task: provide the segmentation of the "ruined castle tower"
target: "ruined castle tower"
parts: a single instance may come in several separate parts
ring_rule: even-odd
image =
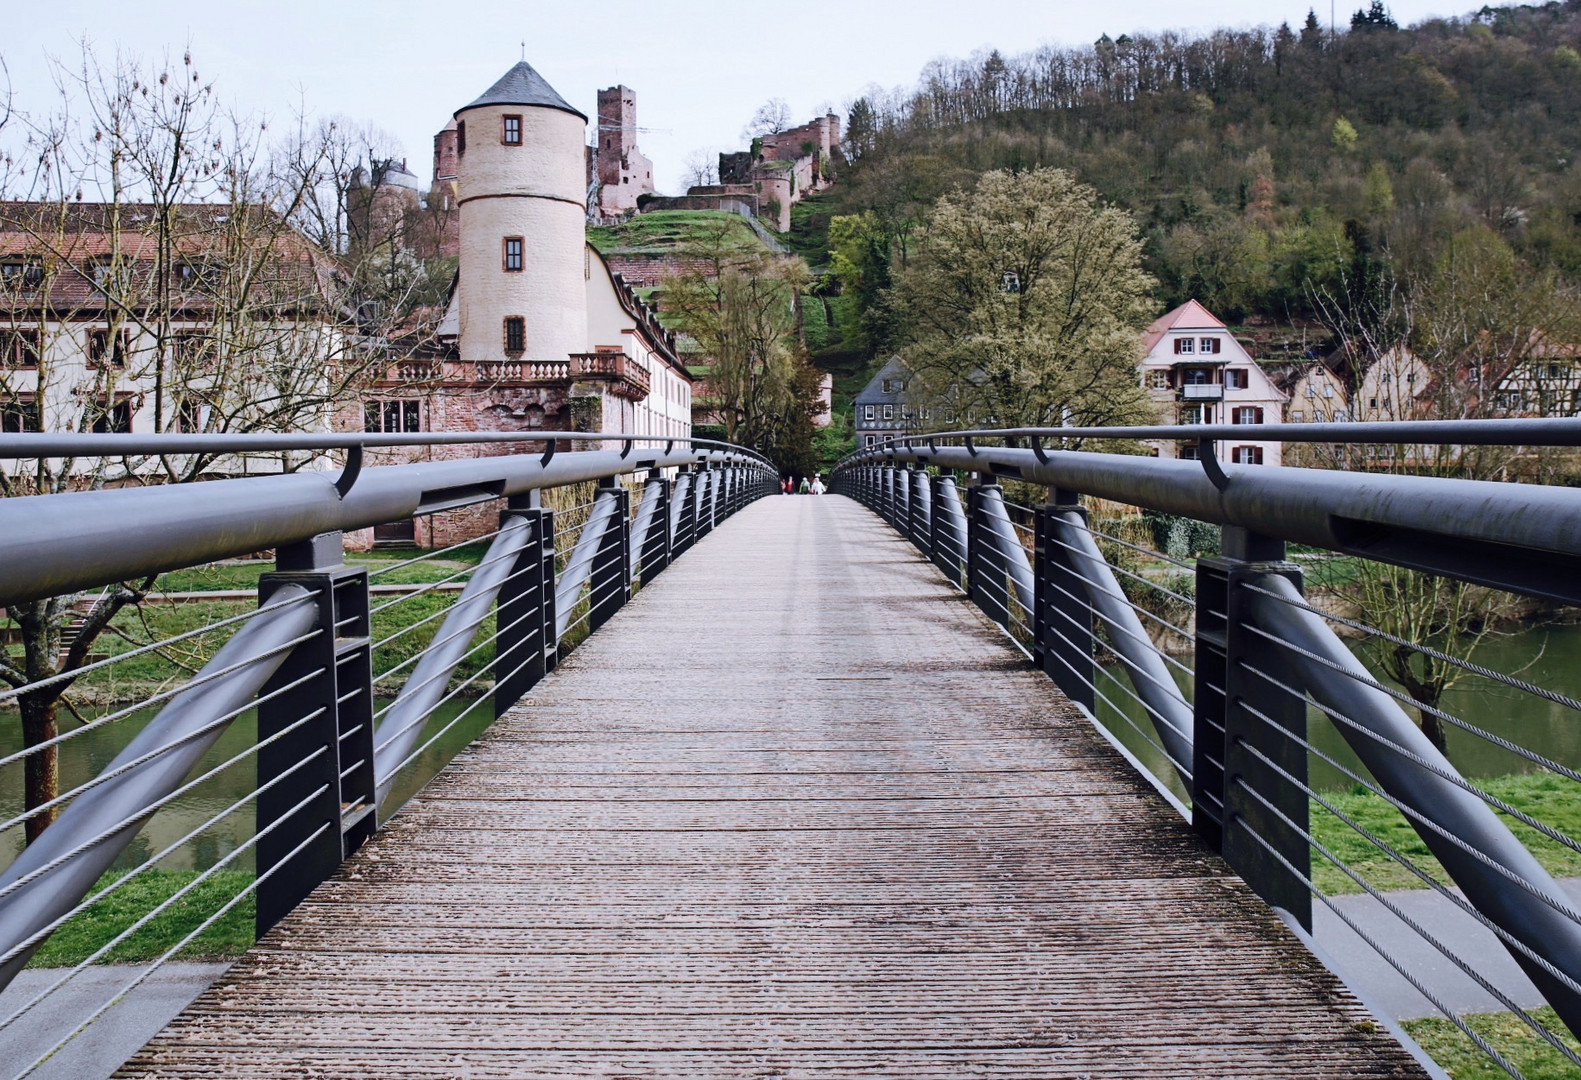
[[[653,193],[652,164],[637,148],[635,93],[630,87],[619,85],[598,91],[598,120],[594,153],[599,188],[598,208],[602,216],[616,216],[636,209],[638,196]]]
[[[455,112],[456,180],[460,219],[459,353],[462,361],[513,360],[563,360],[586,349],[587,319],[584,253],[585,189],[584,136],[586,117],[568,104],[526,61],[516,64],[482,96]]]

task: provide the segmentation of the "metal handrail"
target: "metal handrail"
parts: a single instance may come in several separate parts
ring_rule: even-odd
[[[7,557],[0,565],[0,606],[64,594],[299,542],[323,533],[343,532],[555,486],[602,479],[642,470],[706,463],[772,469],[760,456],[742,448],[697,451],[648,447],[626,453],[590,451],[552,456],[517,455],[363,468],[351,488],[343,493],[325,473],[302,473],[182,484],[18,497],[0,501],[0,535],[7,536]],[[83,442],[73,456],[87,456],[100,441],[119,436],[50,436],[38,438]],[[138,437],[140,443],[197,439],[201,436]],[[36,436],[0,436],[0,457],[9,441]]]
[[[866,464],[914,463],[1012,478],[1216,524],[1242,527],[1254,533],[1570,604],[1581,604],[1581,580],[1564,569],[1568,561],[1581,556],[1581,499],[1575,489],[1526,484],[1257,465],[1223,465],[1228,485],[1218,488],[1195,462],[1082,451],[1044,453],[1024,448],[897,445],[865,451],[835,469],[835,476]]]

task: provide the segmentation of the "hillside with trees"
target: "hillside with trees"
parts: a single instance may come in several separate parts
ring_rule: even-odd
[[[934,61],[911,90],[871,90],[851,105],[846,128],[849,164],[831,197],[839,208],[828,224],[829,276],[842,345],[878,358],[915,330],[891,287],[916,250],[930,211],[945,194],[972,187],[986,172],[1058,166],[1134,217],[1157,311],[1194,297],[1256,338],[1263,358],[1316,356],[1341,344],[1372,351],[1405,340],[1429,360],[1483,350],[1507,362],[1537,339],[1576,341],[1574,291],[1581,274],[1581,2],[1503,8],[1401,28],[1376,1],[1333,34],[1310,12],[1303,26],[1103,37],[1090,46]]]

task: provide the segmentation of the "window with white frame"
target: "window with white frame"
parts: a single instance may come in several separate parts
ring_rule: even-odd
[[[1170,375],[1168,371],[1162,370],[1156,370],[1151,372],[1149,378],[1150,384],[1153,389],[1168,389],[1170,386]]]
[[[374,401],[365,403],[365,431],[390,433],[421,432],[421,406],[419,400],[406,400]]]
[[[875,405],[865,405],[863,413],[864,419],[869,420],[875,420],[876,410]]]
[[[1185,337],[1175,338],[1174,349],[1175,353],[1181,355],[1194,355],[1196,350],[1196,342],[1194,338]]]
[[[1258,465],[1263,464],[1263,448],[1259,446],[1244,445],[1232,447],[1232,461],[1237,464],[1248,465]]]
[[[1249,370],[1241,368],[1231,368],[1225,370],[1225,385],[1227,389],[1239,389],[1243,390],[1249,388]]]
[[[883,407],[883,419],[890,420],[894,418],[894,406],[890,404],[885,404]]]

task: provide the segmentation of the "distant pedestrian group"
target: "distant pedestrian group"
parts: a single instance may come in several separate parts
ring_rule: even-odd
[[[807,494],[822,495],[827,489],[819,475],[815,474],[812,478],[802,477],[798,485],[795,477],[787,476],[782,480],[781,491],[785,494]]]

